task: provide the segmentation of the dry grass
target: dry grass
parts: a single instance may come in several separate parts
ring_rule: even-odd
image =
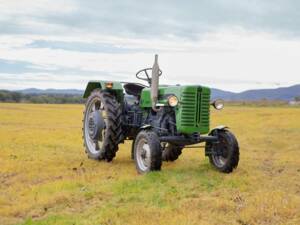
[[[227,124],[238,137],[241,149],[241,158],[239,168],[232,174],[221,174],[213,170],[205,158],[202,150],[186,149],[178,161],[171,163],[164,163],[162,172],[141,176],[137,175],[134,164],[130,158],[130,141],[121,146],[116,159],[111,163],[88,160],[83,151],[81,136],[82,105],[40,105],[0,104],[0,224],[98,224],[243,224],[300,224],[300,108],[282,108],[228,107],[222,112],[214,112],[212,116],[212,125]]]

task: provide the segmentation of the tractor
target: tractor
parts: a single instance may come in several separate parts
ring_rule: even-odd
[[[100,81],[89,81],[83,96],[86,100],[83,118],[83,138],[85,151],[89,158],[111,162],[116,155],[119,144],[127,140],[132,140],[131,156],[135,163],[137,172],[141,174],[161,170],[162,161],[175,161],[181,155],[183,148],[194,147],[199,143],[205,142],[205,154],[214,168],[221,172],[230,173],[237,167],[239,160],[239,146],[235,135],[225,126],[219,126],[210,130],[210,106],[218,110],[223,108],[223,102],[220,98],[211,102],[210,97],[211,91],[208,87],[197,85],[159,85],[159,78],[162,74],[158,64],[158,55],[155,55],[153,67],[140,70],[136,74],[136,78],[147,82],[147,85],[130,82]]]

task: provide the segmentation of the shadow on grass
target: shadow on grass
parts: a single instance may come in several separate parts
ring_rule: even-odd
[[[111,163],[117,165],[130,165],[134,167],[135,166],[134,162],[135,161],[130,158],[126,157],[121,157],[123,158],[118,158],[114,159]]]

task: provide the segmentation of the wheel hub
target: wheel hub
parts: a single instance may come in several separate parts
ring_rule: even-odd
[[[105,129],[105,122],[101,115],[99,111],[96,111],[90,114],[92,115],[89,117],[88,124],[88,131],[91,139],[95,140],[99,140],[101,137],[102,130]]]
[[[137,149],[138,154],[137,155],[137,162],[141,170],[145,171],[147,170],[149,166],[150,148],[146,141],[147,140],[142,139],[138,144]]]
[[[218,148],[217,155],[219,156],[223,156],[221,157],[227,158],[228,154],[228,151],[226,147],[226,142],[225,144],[224,140],[221,140],[220,145],[219,143]]]
[[[141,156],[144,161],[146,159],[146,155],[147,153],[145,149],[143,149],[141,153]]]

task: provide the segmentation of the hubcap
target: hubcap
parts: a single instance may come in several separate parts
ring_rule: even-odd
[[[228,149],[227,142],[224,140],[220,140],[220,143],[214,146],[215,149],[215,153],[212,157],[215,164],[216,165],[219,167],[223,167],[227,162],[228,158]]]
[[[84,125],[84,132],[85,140],[88,150],[93,154],[97,154],[101,150],[103,143],[105,135],[106,127],[106,120],[104,108],[99,98],[95,98],[89,105],[86,110]]]
[[[89,118],[88,125],[90,138],[96,141],[101,139],[101,131],[105,128],[105,124],[104,120],[101,115],[101,111],[98,110],[91,113]]]
[[[96,127],[95,126],[95,122],[93,118],[94,117],[90,117],[88,121],[89,136],[92,137],[93,137],[93,140],[95,138],[94,135]]]
[[[137,163],[139,167],[142,171],[147,171],[150,166],[150,162],[151,154],[150,147],[147,142],[146,139],[141,139],[137,145],[136,153],[136,157]]]

